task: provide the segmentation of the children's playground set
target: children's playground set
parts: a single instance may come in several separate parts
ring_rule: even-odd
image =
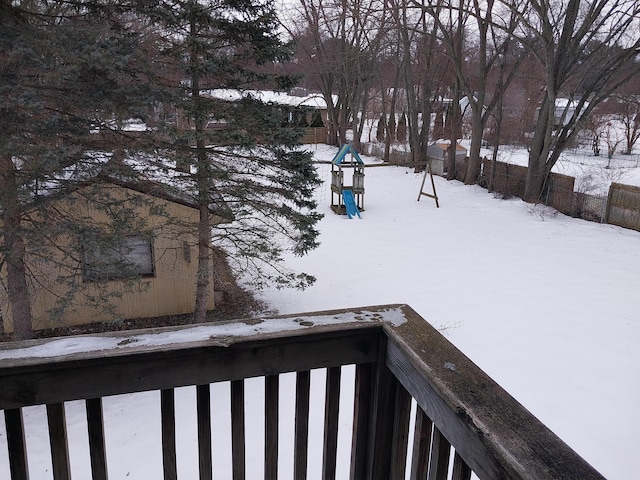
[[[341,215],[346,214],[350,220],[355,217],[362,218],[360,212],[364,211],[364,171],[365,165],[355,148],[348,144],[344,144],[332,160],[331,181],[331,207],[334,212]],[[428,161],[425,169],[418,200],[423,196],[433,198],[439,209],[439,204],[431,169],[430,161]],[[425,192],[424,188],[427,175],[430,176],[433,194]],[[352,180],[351,185],[345,185],[345,170],[352,170]]]
[[[349,144],[344,144],[332,160],[331,183],[331,207],[333,211],[341,215],[346,214],[350,219],[356,216],[361,219],[360,212],[364,210],[364,169],[365,165],[356,150]],[[352,185],[344,185],[345,170],[352,170]],[[337,195],[337,202],[334,200]]]

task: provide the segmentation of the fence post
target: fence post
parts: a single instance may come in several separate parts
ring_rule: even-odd
[[[614,184],[612,183],[609,188],[605,209],[603,221],[602,223],[609,223],[609,219],[612,201],[614,188]]]

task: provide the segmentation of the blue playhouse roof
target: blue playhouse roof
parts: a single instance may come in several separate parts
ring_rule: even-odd
[[[340,165],[343,161],[347,154],[351,153],[353,157],[357,163],[364,165],[364,163],[356,150],[352,145],[348,144],[344,144],[342,147],[333,159],[332,162],[335,165]]]

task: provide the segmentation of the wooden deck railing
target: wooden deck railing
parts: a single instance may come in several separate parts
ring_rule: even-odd
[[[161,404],[162,469],[165,479],[177,479],[175,388],[196,385],[196,396],[199,479],[213,479],[211,394],[211,383],[230,381],[231,429],[231,460],[233,479],[245,479],[246,447],[256,439],[246,436],[245,413],[245,379],[264,376],[264,479],[278,479],[279,451],[279,404],[284,395],[295,395],[295,431],[292,451],[293,479],[307,479],[310,433],[310,370],[326,369],[324,412],[311,412],[324,418],[322,438],[322,478],[391,479],[469,479],[473,473],[482,479],[523,478],[535,480],[604,478],[409,307],[390,305],[238,322],[77,337],[73,339],[56,339],[0,344],[0,408],[4,410],[7,450],[0,457],[9,459],[11,479],[29,479],[23,406],[46,405],[54,480],[71,478],[64,402],[85,400],[91,470],[94,479],[108,479],[109,464],[105,443],[102,400],[109,395],[158,390]],[[340,402],[341,376],[344,365],[355,365],[353,408],[346,412],[352,419],[349,472],[337,472]],[[284,372],[296,372],[295,392],[283,392],[279,380]],[[416,412],[412,420],[412,403]]]

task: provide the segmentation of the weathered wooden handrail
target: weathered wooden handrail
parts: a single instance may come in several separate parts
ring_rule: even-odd
[[[216,324],[0,344],[0,409],[4,410],[11,478],[16,480],[29,478],[21,407],[46,404],[54,479],[71,479],[64,402],[85,399],[92,474],[94,479],[108,479],[101,398],[110,395],[156,390],[160,391],[164,479],[177,478],[174,388],[196,385],[197,429],[200,479],[212,479],[210,384],[230,380],[232,467],[234,479],[245,479],[245,459],[244,378],[265,377],[265,432],[264,479],[277,479],[280,373],[296,372],[295,433],[292,464],[295,480],[306,478],[309,434],[310,369],[327,368],[324,418],[322,479],[335,478],[341,369],[345,365],[356,365],[350,474],[351,479],[404,479],[408,455],[412,479],[469,479],[472,471],[480,478],[583,479],[604,478],[411,309],[400,304]],[[412,398],[417,405],[414,426],[410,428]],[[451,445],[456,452],[449,472]]]

